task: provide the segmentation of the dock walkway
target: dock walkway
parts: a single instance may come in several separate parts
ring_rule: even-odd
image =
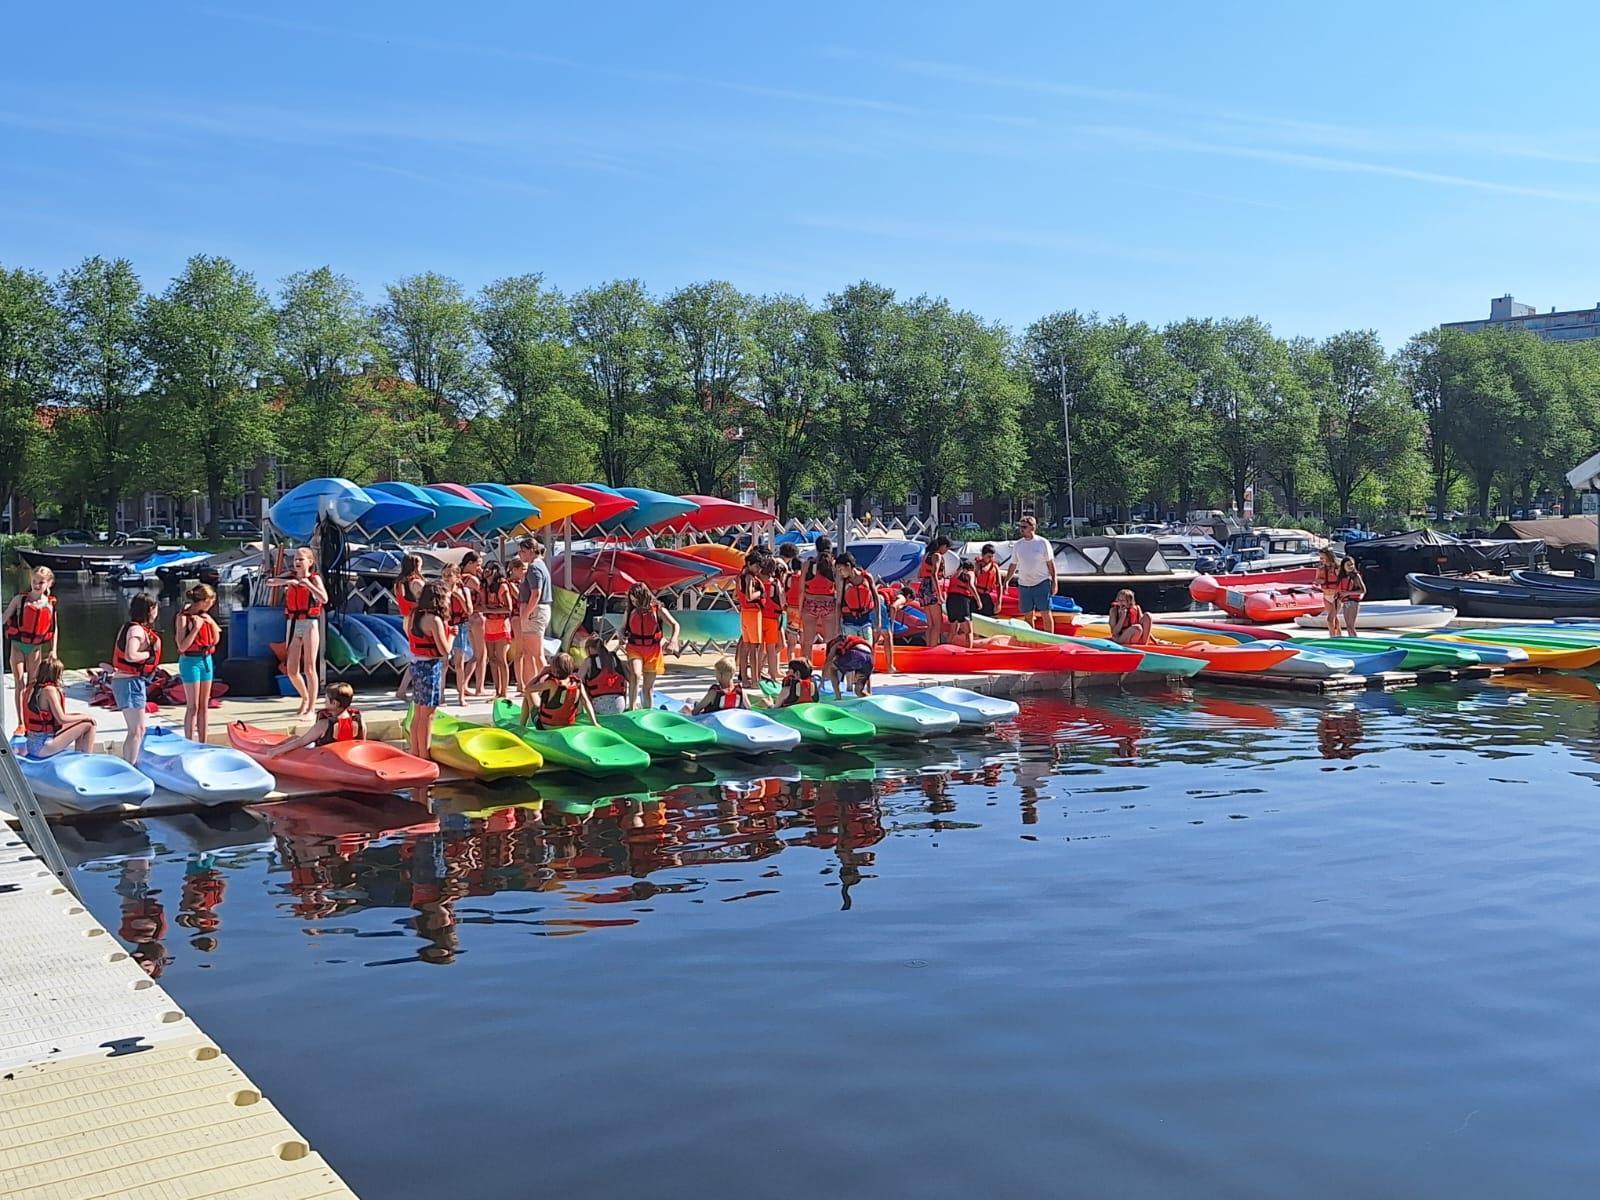
[[[314,1200],[355,1195],[227,1056],[177,1006],[40,862],[20,836],[0,824],[0,1195],[17,1200]]]

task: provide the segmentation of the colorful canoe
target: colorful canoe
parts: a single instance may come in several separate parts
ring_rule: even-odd
[[[230,745],[266,766],[277,776],[289,780],[334,784],[340,790],[379,793],[402,791],[431,784],[439,778],[439,764],[418,758],[395,746],[381,741],[362,740],[303,747],[267,759],[264,752],[289,739],[287,734],[269,731],[238,721],[227,726]]]
[[[541,730],[522,725],[520,704],[507,699],[496,699],[491,714],[496,727],[514,734],[538,752],[548,766],[555,766],[597,777],[644,770],[651,764],[649,754],[611,730],[587,724],[577,724],[557,729]]]

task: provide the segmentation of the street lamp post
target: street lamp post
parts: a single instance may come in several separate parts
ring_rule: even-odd
[[[1071,536],[1076,537],[1078,519],[1075,505],[1069,409],[1069,399],[1066,384],[1066,368],[1064,354],[1058,357],[1058,380],[1062,412],[1066,467],[1067,496],[1069,511],[1069,531]]]

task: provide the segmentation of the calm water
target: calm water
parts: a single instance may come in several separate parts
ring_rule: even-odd
[[[56,589],[61,630],[58,652],[67,668],[86,668],[107,660],[118,629],[126,618],[129,601],[137,589],[119,587],[102,579],[80,582],[69,579],[58,579]],[[164,637],[170,637],[181,600],[175,593],[161,593],[151,586],[145,593],[160,599],[159,628]],[[10,569],[5,572],[5,602],[19,591],[28,588],[29,578],[26,570]],[[168,662],[174,661],[170,648],[167,652]]]
[[[1222,690],[1029,702],[1016,728],[925,749],[797,762],[767,780],[732,765],[639,781],[656,791],[583,814],[583,792],[553,790],[535,807],[474,814],[497,798],[457,792],[435,813],[405,801],[352,801],[85,829],[70,840],[81,869],[89,902],[365,1197],[522,1197],[539,1194],[778,1197],[1592,1197],[1600,1183],[1600,866],[1600,688],[1559,677],[1544,688],[1451,685],[1334,703]]]

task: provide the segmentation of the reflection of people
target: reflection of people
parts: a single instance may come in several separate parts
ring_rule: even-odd
[[[149,887],[149,874],[152,863],[150,858],[131,858],[124,862],[115,890],[122,899],[118,936],[131,945],[130,955],[150,977],[158,979],[171,960],[163,943],[167,928],[165,913],[156,891]]]
[[[214,951],[219,943],[214,935],[220,927],[220,919],[216,912],[225,897],[226,881],[210,855],[193,857],[186,865],[176,924],[195,931],[189,943],[197,950],[208,953]]]
[[[1363,728],[1359,711],[1354,708],[1339,710],[1330,710],[1319,714],[1317,728],[1319,749],[1323,757],[1334,759],[1350,759],[1356,757],[1363,732]]]

